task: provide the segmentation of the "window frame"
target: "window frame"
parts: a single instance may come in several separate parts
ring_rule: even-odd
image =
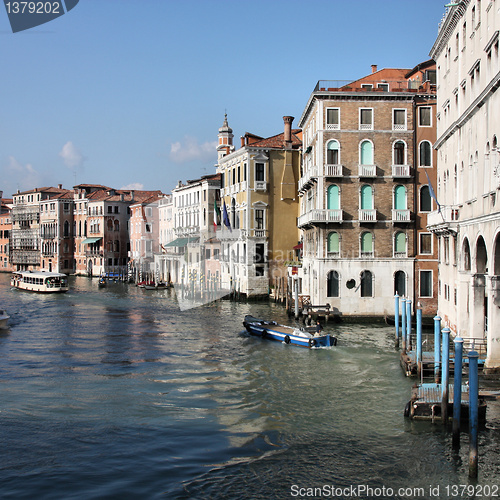
[[[431,232],[419,232],[418,245],[418,251],[419,255],[433,255],[434,251],[434,244]],[[425,236],[429,236],[430,238],[430,252],[425,252],[422,250],[424,245],[422,243],[422,237]]]
[[[419,106],[418,109],[418,126],[421,127],[432,127],[432,106]],[[423,124],[422,122],[422,118],[421,111],[428,109],[429,111],[429,124]]]
[[[395,131],[407,131],[407,109],[405,108],[393,108],[392,111],[392,130]],[[397,111],[405,113],[404,114],[404,124],[403,124],[398,127],[395,120]]]
[[[418,288],[419,298],[432,298],[434,297],[433,292],[433,270],[419,270],[419,286]],[[430,294],[425,296],[422,292],[422,287],[423,281],[422,277],[424,274],[429,275],[430,275]]]
[[[374,108],[372,107],[361,107],[359,108],[358,121],[358,129],[361,130],[374,130]],[[363,111],[370,111],[371,117],[371,123],[362,123],[362,119]]]
[[[340,107],[327,107],[325,111],[326,130],[340,130],[340,119],[341,111]],[[329,111],[337,111],[337,123],[332,122],[331,124],[329,121]]]

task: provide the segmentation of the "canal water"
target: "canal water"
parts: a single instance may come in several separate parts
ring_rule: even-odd
[[[497,404],[489,405],[487,428],[480,433],[480,478],[468,491],[449,489],[468,484],[467,434],[458,453],[451,449],[451,435],[439,425],[406,422],[403,413],[413,381],[404,377],[399,365],[399,353],[394,350],[393,328],[375,325],[326,325],[326,332],[339,336],[336,348],[308,350],[247,336],[241,324],[245,313],[289,323],[282,307],[266,303],[237,303],[224,301],[180,312],[173,291],[146,291],[131,285],[117,283],[100,290],[95,279],[71,278],[68,294],[45,296],[9,289],[9,275],[0,273],[0,306],[11,314],[10,329],[0,334],[0,497],[4,499],[238,499],[329,498],[495,498],[500,497],[500,413]]]

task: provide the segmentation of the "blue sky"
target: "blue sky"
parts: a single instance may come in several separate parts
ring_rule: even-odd
[[[248,131],[266,137],[282,132],[284,115],[293,115],[295,127],[317,80],[354,80],[371,72],[371,66],[410,68],[428,59],[446,3],[434,0],[362,0],[356,1],[324,0],[81,0],[73,10],[51,22],[13,35],[4,7],[0,4],[0,90],[0,188],[8,198],[15,191],[60,184],[69,189],[76,183],[102,184],[117,188],[129,187],[170,192],[178,180],[192,179],[215,172],[217,133],[226,112],[238,146],[240,136]]]

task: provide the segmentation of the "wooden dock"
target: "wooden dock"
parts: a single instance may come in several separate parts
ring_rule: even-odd
[[[406,404],[404,416],[414,420],[434,421],[441,421],[442,384],[428,383],[417,385],[413,387],[410,401]],[[467,385],[462,385],[461,390],[461,422],[468,423],[469,413],[469,394]],[[486,420],[486,403],[484,398],[480,393],[479,402],[479,423],[484,424]],[[454,386],[449,384],[448,407],[448,416],[453,415],[453,408]]]

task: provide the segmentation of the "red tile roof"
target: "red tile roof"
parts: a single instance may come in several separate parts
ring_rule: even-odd
[[[252,147],[284,149],[284,133],[282,133],[277,135],[259,140],[247,145]],[[292,129],[292,148],[296,149],[302,147],[302,133],[301,129]]]

